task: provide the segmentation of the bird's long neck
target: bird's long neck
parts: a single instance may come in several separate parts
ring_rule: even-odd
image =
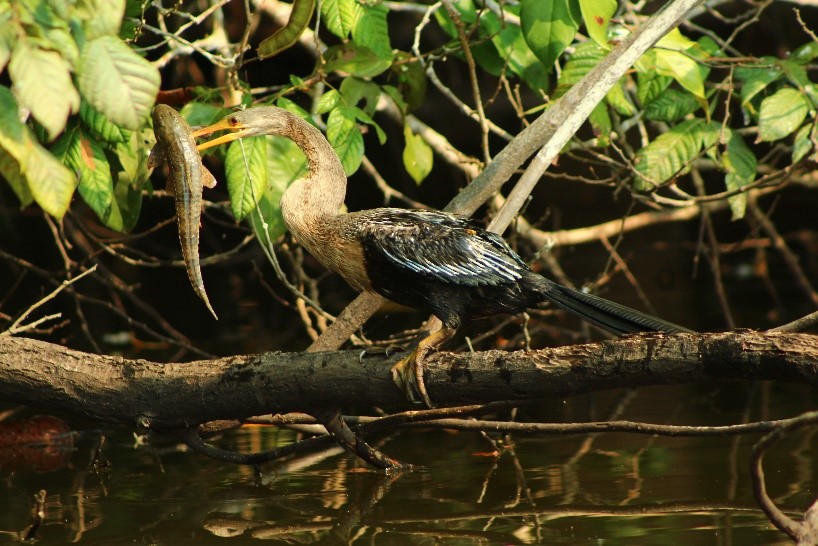
[[[338,213],[344,202],[347,181],[343,167],[333,148],[319,130],[297,116],[290,115],[281,135],[294,141],[305,155],[308,163],[308,174],[295,182],[286,190],[281,199],[281,209],[285,222],[297,241],[314,253],[315,247],[327,235],[326,231]]]

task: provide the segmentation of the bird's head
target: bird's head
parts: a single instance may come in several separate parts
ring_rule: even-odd
[[[278,135],[285,133],[290,124],[291,113],[283,109],[272,106],[262,106],[234,112],[217,122],[193,132],[194,137],[207,136],[219,131],[228,131],[224,135],[198,145],[200,151],[217,145],[233,141],[241,138],[264,135]]]

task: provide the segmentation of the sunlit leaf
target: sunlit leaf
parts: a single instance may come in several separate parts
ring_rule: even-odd
[[[689,165],[698,155],[702,146],[702,140],[699,132],[704,124],[702,119],[686,120],[659,136],[653,141],[638,151],[635,161],[636,171],[642,175],[635,178],[634,183],[634,189],[638,191],[651,191],[657,186],[669,180]]]
[[[83,199],[105,225],[118,231],[122,231],[121,217],[117,214],[112,218],[112,209],[114,204],[113,187],[113,182],[110,165],[102,147],[96,140],[89,138],[77,126],[68,129],[55,144],[51,151],[79,177],[78,191]]]
[[[409,126],[405,124],[404,128],[405,146],[403,152],[403,159],[404,165],[407,171],[416,183],[419,184],[426,178],[431,171],[433,164],[433,154],[432,150],[422,137],[414,134]]]
[[[587,41],[577,46],[567,62],[563,67],[559,77],[554,95],[556,99],[565,94],[570,88],[578,82],[600,62],[606,53],[595,42]]]
[[[80,97],[71,80],[69,63],[58,53],[38,48],[25,38],[15,45],[9,64],[9,71],[16,93],[23,105],[29,108],[37,121],[48,131],[49,139],[55,138],[64,128],[69,114],[78,110],[80,103]]]
[[[113,36],[102,36],[86,43],[82,50],[78,66],[78,78],[80,90],[89,103],[112,122],[126,129],[137,130],[143,125],[154,103],[160,84],[159,72],[153,65],[138,55],[120,40]]]
[[[804,65],[809,63],[818,57],[818,42],[810,40],[805,44],[793,51],[789,58],[792,61]]]
[[[356,113],[349,107],[339,106],[330,113],[327,122],[327,138],[337,153],[344,167],[345,173],[349,176],[359,168],[364,150],[364,144],[362,135],[356,123],[357,119]]]
[[[549,71],[559,56],[572,41],[578,29],[581,16],[578,9],[578,5],[570,0],[555,0],[551,1],[533,0],[522,0],[520,14],[521,26],[525,40],[533,52]]]
[[[328,112],[335,108],[341,99],[340,93],[333,88],[322,95],[317,104],[316,109],[317,113],[323,114]],[[352,79],[351,77],[346,79]]]
[[[393,54],[389,36],[387,21],[388,7],[384,2],[371,5],[355,2],[355,17],[351,31],[353,43],[366,48],[373,52],[379,60],[392,62]]]
[[[93,39],[100,36],[107,35],[117,35],[121,26],[125,12],[125,0],[85,0],[86,17],[83,24],[86,39]]]
[[[792,152],[792,162],[797,163],[803,159],[815,148],[811,138],[812,129],[812,125],[804,125],[795,134]]]
[[[352,30],[355,19],[355,0],[323,0],[320,5],[322,21],[328,30],[341,39],[347,38]]]
[[[755,96],[767,88],[768,85],[778,80],[783,76],[783,72],[778,64],[776,59],[772,57],[763,57],[759,66],[745,66],[736,68],[734,72],[734,78],[740,82],[740,93],[743,107],[752,109],[750,102]]]
[[[80,108],[80,117],[84,123],[93,133],[96,136],[102,140],[111,143],[124,142],[130,138],[131,132],[112,123],[103,115],[97,111],[85,101],[81,101]]]
[[[700,108],[700,103],[694,96],[687,92],[671,88],[666,90],[645,106],[644,113],[647,119],[658,121],[673,122],[678,121]]]
[[[790,88],[783,88],[771,96],[767,97],[762,101],[759,116],[759,140],[768,142],[778,140],[785,137],[793,132],[802,124],[809,110],[809,104],[806,98],[797,90]]]
[[[270,242],[274,242],[287,231],[280,209],[280,201],[284,192],[292,183],[306,174],[307,170],[306,158],[296,144],[290,140],[282,137],[267,137],[267,148],[268,184],[263,196],[259,201],[258,207],[251,212],[249,219],[258,239],[266,244],[268,236]]]
[[[17,118],[18,107],[15,99],[8,87],[0,86],[0,149],[3,153],[0,159],[0,168],[23,204],[30,202],[29,195],[39,204],[42,209],[55,218],[61,218],[67,210],[76,185],[76,180],[73,174],[36,140],[28,127]]]
[[[640,104],[645,106],[654,100],[665,91],[673,81],[671,77],[662,75],[654,70],[649,70],[645,72],[641,71],[637,72],[637,98]],[[648,51],[646,56],[654,52]],[[652,56],[655,58],[655,54]]]
[[[268,183],[267,145],[265,136],[238,139],[229,145],[225,158],[225,172],[231,203],[231,209],[235,218],[241,220],[254,209],[261,198]]]
[[[629,99],[625,92],[623,85],[619,82],[611,88],[611,89],[606,95],[606,102],[618,113],[623,116],[632,116],[636,113],[636,109]]]
[[[225,108],[209,103],[194,101],[186,104],[179,112],[191,127],[203,126],[207,126],[224,117],[226,110]]]
[[[606,49],[610,49],[607,36],[608,25],[617,8],[617,0],[579,0],[579,4],[585,26],[590,37],[601,46]]]

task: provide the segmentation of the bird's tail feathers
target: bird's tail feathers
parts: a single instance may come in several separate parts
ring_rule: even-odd
[[[612,333],[619,335],[641,332],[691,333],[691,330],[645,313],[591,294],[585,293],[563,286],[541,277],[544,282],[542,291],[544,299],[592,324]]]

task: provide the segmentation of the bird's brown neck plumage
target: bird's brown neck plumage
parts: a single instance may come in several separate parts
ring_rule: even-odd
[[[295,182],[286,190],[281,200],[281,208],[284,219],[295,238],[300,242],[304,239],[313,239],[326,223],[336,216],[343,205],[346,191],[346,176],[341,163],[333,148],[319,130],[297,116],[288,113],[287,122],[281,131],[281,135],[292,140],[305,154],[308,164],[308,174]]]
[[[340,274],[350,285],[359,290],[369,289],[370,284],[364,269],[364,259],[360,245],[349,228],[351,216],[338,214],[344,203],[347,179],[341,162],[332,147],[320,131],[300,118],[287,113],[287,120],[279,134],[294,141],[305,154],[309,171],[307,176],[294,182],[284,193],[281,200],[281,209],[284,220],[295,240],[304,247],[327,268]]]

